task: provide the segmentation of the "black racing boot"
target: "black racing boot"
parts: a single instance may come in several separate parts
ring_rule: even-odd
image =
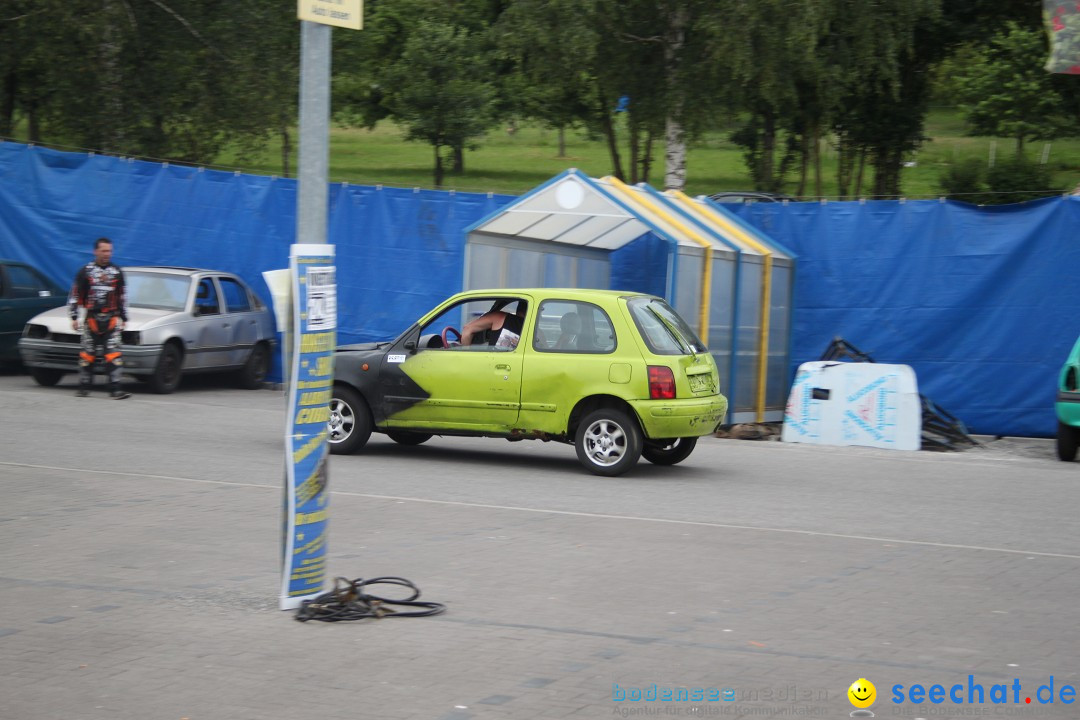
[[[110,397],[113,399],[120,400],[129,398],[131,395],[130,393],[123,390],[118,386],[112,388],[110,392]]]
[[[90,385],[81,385],[74,395],[78,398],[84,398],[89,396],[90,392]]]

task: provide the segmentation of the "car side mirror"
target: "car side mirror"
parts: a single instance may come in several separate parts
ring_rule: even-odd
[[[415,352],[417,348],[417,343],[415,339],[407,339],[404,344],[404,348],[412,352]]]

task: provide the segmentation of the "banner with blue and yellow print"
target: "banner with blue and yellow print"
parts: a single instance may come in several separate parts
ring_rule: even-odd
[[[285,443],[287,458],[286,465],[283,573],[280,606],[284,610],[295,609],[305,600],[322,593],[326,572],[328,513],[328,461],[327,427],[333,379],[333,353],[336,345],[337,303],[334,246],[326,244],[293,244],[290,253],[290,271],[292,283],[292,308],[291,361],[286,370],[289,392]]]

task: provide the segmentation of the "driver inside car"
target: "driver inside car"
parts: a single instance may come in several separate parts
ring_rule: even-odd
[[[486,331],[490,331],[495,334],[495,340],[491,344],[496,347],[512,350],[517,346],[523,329],[527,303],[523,300],[517,302],[515,313],[509,313],[500,309],[494,309],[466,323],[462,329],[461,338],[461,345],[466,346],[471,345],[478,334],[481,339],[487,335]]]

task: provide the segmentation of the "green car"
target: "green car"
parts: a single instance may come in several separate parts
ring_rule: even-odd
[[[629,292],[552,288],[540,289],[469,291],[453,296],[421,318],[394,341],[340,346],[335,355],[335,382],[330,405],[329,438],[331,453],[353,453],[364,446],[373,431],[384,433],[399,444],[416,445],[435,435],[486,436],[512,440],[536,439],[574,444],[581,465],[597,475],[614,476],[630,470],[642,455],[656,465],[673,465],[689,457],[699,437],[713,433],[727,411],[727,400],[719,391],[718,372],[712,356],[687,323],[661,298]]]
[[[64,305],[67,300],[66,292],[36,269],[24,263],[12,260],[0,260],[0,362],[16,364],[20,359],[17,343],[28,320],[45,310]]]
[[[1062,461],[1074,461],[1080,446],[1080,339],[1079,337],[1060,373],[1057,400],[1055,407],[1058,420],[1057,441],[1057,454]]]

